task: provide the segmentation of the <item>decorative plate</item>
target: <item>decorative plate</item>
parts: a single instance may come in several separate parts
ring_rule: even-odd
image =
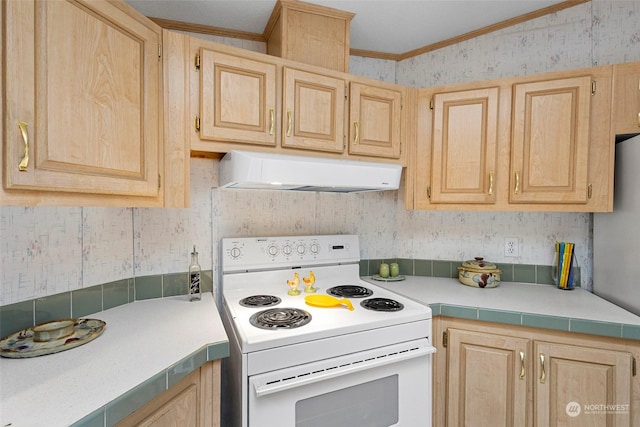
[[[25,329],[5,337],[0,340],[0,356],[8,358],[26,358],[51,354],[71,349],[87,343],[101,335],[106,325],[106,322],[96,319],[76,319],[73,329],[73,333],[67,336],[49,341],[41,342],[34,341],[34,333],[32,328]]]
[[[405,280],[405,276],[401,275],[400,275],[393,277],[390,276],[385,278],[377,274],[376,274],[372,276],[372,279],[380,281],[390,282],[399,281]]]

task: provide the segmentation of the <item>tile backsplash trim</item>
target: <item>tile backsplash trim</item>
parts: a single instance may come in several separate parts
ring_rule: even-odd
[[[19,330],[31,327],[37,324],[61,318],[78,318],[136,301],[187,294],[187,272],[139,277],[125,279],[68,292],[61,293],[8,305],[0,306],[0,337],[6,336]],[[211,270],[204,270],[202,274],[202,292],[213,292],[213,276]]]

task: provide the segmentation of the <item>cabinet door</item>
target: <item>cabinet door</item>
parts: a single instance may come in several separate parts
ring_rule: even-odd
[[[636,134],[640,133],[640,62],[621,64],[614,65],[614,95],[612,107],[612,125],[614,134]]]
[[[435,94],[433,100],[432,172],[430,203],[496,203],[494,186],[496,166],[498,131],[498,87]]]
[[[572,78],[514,84],[512,151],[509,203],[586,203],[588,198],[589,122],[590,118],[591,76],[583,76]]]
[[[528,340],[519,338],[448,328],[447,414],[448,426],[490,426],[495,427],[526,426],[527,396],[527,386],[528,376],[526,366]]]
[[[159,54],[161,36],[159,28],[149,21],[133,17],[126,6],[102,1],[25,1],[3,2],[5,17],[6,112],[4,125],[6,141],[4,184],[5,189],[46,190],[98,194],[112,194],[138,196],[155,196],[159,194],[161,143],[160,119],[162,111],[161,61]]]
[[[354,154],[399,159],[401,154],[401,121],[402,93],[398,90],[394,90],[351,82],[350,93],[349,153]]]
[[[201,49],[200,86],[200,139],[207,140],[239,142],[271,146],[276,146],[276,65],[233,56],[211,50]]]
[[[535,342],[534,353],[538,359],[536,364],[535,395],[535,425],[539,427],[555,426],[596,427],[631,426],[631,420],[632,354],[625,352],[590,348],[544,342]]]
[[[340,153],[344,151],[345,82],[340,79],[290,68],[284,66],[283,121],[283,130],[282,147],[289,147]]]

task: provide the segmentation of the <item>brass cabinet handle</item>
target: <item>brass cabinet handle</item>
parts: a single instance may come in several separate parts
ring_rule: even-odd
[[[291,136],[292,118],[292,114],[290,110],[287,110],[288,125],[287,130],[286,136],[289,137]]]
[[[354,122],[355,135],[354,140],[354,144],[358,144],[359,140],[359,127],[358,122]]]
[[[273,135],[274,131],[275,119],[275,113],[273,108],[271,108],[270,111],[270,126],[269,135]]]
[[[18,171],[27,171],[28,167],[29,159],[29,147],[27,123],[19,120],[18,124],[22,137],[24,144],[24,152],[23,157],[18,166]]]
[[[516,171],[515,174],[515,183],[514,194],[518,194],[519,192],[520,179],[520,175],[519,171]]]
[[[520,371],[520,379],[524,379],[525,377],[525,356],[524,351],[520,351],[520,360],[521,364]]]
[[[540,379],[540,383],[544,384],[546,379],[545,364],[545,358],[544,354],[541,353],[540,356],[540,364],[541,370]]]
[[[492,170],[489,174],[489,184],[488,195],[493,195],[493,190],[494,174]]]

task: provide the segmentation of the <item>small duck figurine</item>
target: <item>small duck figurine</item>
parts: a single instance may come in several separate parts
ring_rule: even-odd
[[[296,271],[296,273],[294,273],[294,279],[292,280],[287,280],[287,284],[290,288],[289,292],[288,290],[288,295],[295,296],[300,294],[300,292],[297,288],[299,285],[300,280],[299,279],[299,275]]]
[[[307,293],[314,293],[318,290],[312,286],[315,284],[315,276],[312,270],[309,273],[309,277],[303,277],[303,280],[305,284],[304,292]]]

